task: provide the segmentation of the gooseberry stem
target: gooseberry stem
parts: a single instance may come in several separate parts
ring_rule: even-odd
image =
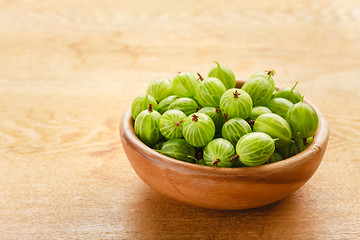
[[[220,116],[224,117],[226,123],[229,119],[228,118],[228,113],[224,113],[224,114]]]
[[[238,157],[239,159],[239,155],[236,154],[236,155],[231,158],[230,161],[231,162],[235,161]]]
[[[215,109],[216,113],[221,113],[221,109],[219,108],[217,108]]]
[[[203,81],[205,79],[199,74],[201,73],[197,73],[197,75],[198,75],[200,80]]]
[[[304,96],[302,96],[300,100],[301,103],[303,103]]]
[[[149,102],[149,106],[148,110],[150,113],[153,112],[152,104],[150,103]]]
[[[296,82],[294,86],[291,88],[290,93],[292,93],[296,86],[297,86],[298,82]]]
[[[194,157],[190,155],[187,156],[187,157],[195,161],[195,162],[199,162],[197,161],[199,160]]]
[[[176,121],[175,124],[175,126],[179,127],[180,129],[183,127],[179,125],[184,122],[183,121],[182,119],[180,122]]]
[[[236,89],[235,92],[233,94],[234,98],[239,98],[237,97],[242,94],[238,93],[238,92]]]
[[[265,72],[268,74],[268,78],[271,78],[269,77],[274,76],[275,72],[275,70],[269,70]]]
[[[212,164],[213,167],[214,165],[214,167],[218,166],[218,165],[220,161],[220,159],[216,159]]]
[[[198,116],[195,114],[193,114],[192,117],[192,121],[197,122],[198,120]]]
[[[254,119],[250,119],[249,122],[250,127],[253,129],[253,128],[255,121]]]
[[[221,68],[220,64],[216,61],[214,61],[217,65],[218,68]]]

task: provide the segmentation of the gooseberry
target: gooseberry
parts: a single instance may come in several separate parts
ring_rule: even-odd
[[[306,138],[308,138],[314,135],[318,128],[319,120],[318,121],[318,116],[315,110],[309,105],[303,102],[303,96],[300,101],[292,106],[288,111],[286,117],[286,119],[289,124],[291,128],[293,133],[293,137]]]
[[[139,113],[149,108],[149,103],[153,104],[152,105],[153,110],[157,110],[158,109],[158,105],[155,99],[155,98],[150,95],[146,94],[144,94],[135,98],[132,103],[131,109],[131,113],[134,120],[135,120]]]
[[[241,137],[236,146],[236,152],[238,156],[240,161],[245,165],[250,167],[262,165],[264,163],[270,158],[273,153],[275,149],[274,139],[265,133],[259,132],[251,132]]]
[[[149,104],[149,106],[148,110],[143,111],[137,116],[135,120],[134,127],[135,133],[138,138],[147,145],[151,147],[157,143],[161,138],[162,136],[159,129],[159,122],[161,115],[156,111],[152,109],[152,104]]]
[[[161,141],[157,143],[156,143],[153,148],[155,150],[160,150],[165,143],[167,141]]]
[[[252,132],[252,130],[250,126],[244,119],[238,118],[234,118],[229,120],[223,125],[221,133],[223,138],[228,140],[229,141],[235,146],[239,139],[244,135],[248,133]]]
[[[190,97],[194,96],[196,87],[199,82],[198,82],[197,78],[194,74],[187,72],[179,72],[174,78],[172,84],[174,93],[179,97]]]
[[[235,88],[233,88],[228,90],[221,96],[220,103],[220,108],[222,112],[227,114],[228,119],[235,118],[240,118],[247,119],[250,114],[252,107],[252,100],[249,94],[247,93],[243,90]]]
[[[158,109],[157,111],[161,114],[162,114],[168,110],[169,105],[177,99],[177,96],[175,95],[171,95],[160,101],[158,105]]]
[[[195,113],[185,118],[182,126],[183,131],[183,135],[186,141],[191,145],[195,147],[203,147],[213,139],[215,134],[215,125],[211,118],[207,115],[203,113]]]
[[[147,93],[155,98],[158,103],[166,97],[174,94],[173,92],[172,83],[170,79],[163,77],[155,80],[150,83],[147,89]]]
[[[257,73],[251,76],[250,79],[245,82],[241,89],[247,92],[251,97],[253,102],[253,106],[264,105],[271,99],[273,92],[275,88],[275,84],[273,79],[272,76],[274,73],[273,69],[272,71],[267,72],[263,72]]]
[[[259,116],[256,120],[254,124],[253,129],[255,132],[262,132],[267,134],[273,138],[278,139],[275,143],[276,147],[282,146],[288,143],[291,139],[291,129],[289,125],[285,119],[278,115],[273,113],[267,113]]]
[[[253,107],[250,113],[249,118],[250,119],[256,120],[258,116],[259,116],[266,113],[272,113],[272,111],[268,108],[264,106],[256,106],[254,107]]]
[[[277,93],[275,95],[276,98],[284,98],[290,101],[295,104],[299,102],[301,98],[301,95],[299,91],[295,88],[298,83],[297,81],[293,87],[286,87],[279,89]]]
[[[278,92],[276,88],[274,90],[271,98],[275,98],[275,97],[277,93]]]
[[[203,156],[203,157],[207,166],[220,167],[231,167],[233,164],[235,154],[235,150],[233,145],[227,140],[222,138],[217,138],[208,143],[204,149]]]
[[[159,128],[161,133],[165,138],[169,139],[178,138],[182,138],[183,134],[182,133],[181,125],[186,117],[185,113],[179,110],[173,109],[174,110],[169,110],[164,113],[160,118],[159,123]]]
[[[180,160],[187,162],[191,162],[192,163],[196,161],[195,155],[196,153],[195,148],[188,143],[183,139],[172,139],[170,140],[169,140],[164,144],[159,152],[167,156]]]
[[[197,159],[196,164],[204,166],[207,166],[205,161],[203,158],[198,160]]]
[[[229,67],[222,65],[215,61],[215,62],[217,66],[213,67],[210,71],[208,75],[208,77],[214,77],[218,79],[223,83],[226,88],[227,89],[234,88],[236,84],[235,74],[233,72]]]
[[[274,151],[274,152],[271,156],[265,163],[266,164],[277,162],[283,160],[283,158],[278,152]]]
[[[285,118],[288,110],[293,104],[292,102],[284,98],[273,98],[267,102],[266,107],[267,107],[274,113],[279,115],[284,118]]]
[[[301,140],[299,139],[295,139],[292,141],[290,141],[285,145],[281,147],[277,148],[277,150],[281,155],[284,158],[289,158],[299,153],[305,149],[305,147]]]
[[[183,98],[179,98],[174,101],[169,105],[168,110],[175,109],[179,110],[183,112],[188,116],[188,115],[197,111],[198,106],[194,100],[190,98],[185,97]]]
[[[226,88],[222,82],[218,79],[213,77],[209,77],[204,80],[200,74],[198,74],[201,81],[197,86],[195,90],[195,96],[198,102],[204,107],[213,107],[218,108],[220,103],[220,99],[222,95],[226,90]]]
[[[221,132],[222,126],[224,125],[225,121],[225,119],[221,112],[220,108],[208,107],[203,107],[197,112],[199,113],[203,113],[209,116],[213,121],[215,125],[216,130],[216,134],[217,133]]]

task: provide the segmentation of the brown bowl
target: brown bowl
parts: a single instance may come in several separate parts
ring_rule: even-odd
[[[120,134],[124,150],[131,165],[139,177],[152,188],[173,199],[195,206],[214,209],[226,209],[231,210],[253,208],[263,206],[275,202],[288,196],[306,183],[316,171],[322,160],[327,146],[329,135],[329,129],[327,121],[321,113],[311,102],[304,100],[316,110],[319,118],[319,126],[311,145],[299,154],[279,162],[254,167],[242,168],[214,168],[185,162],[168,157],[153,150],[140,141],[134,133],[133,122],[130,107],[125,113],[120,124]],[[237,88],[245,82],[237,81]]]

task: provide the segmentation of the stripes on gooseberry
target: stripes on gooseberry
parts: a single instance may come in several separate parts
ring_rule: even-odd
[[[183,128],[183,135],[186,141],[192,145],[193,146],[198,147],[202,147],[204,146],[214,138],[215,132],[215,126],[211,118],[205,114],[201,113],[195,113],[191,115],[184,119]]]
[[[267,113],[259,116],[256,120],[253,127],[254,131],[259,132],[263,132],[267,134],[273,138],[279,138],[279,140],[275,143],[277,147],[282,146],[286,144],[290,141],[291,137],[291,129],[288,123],[285,119],[278,115],[273,113]]]
[[[220,108],[223,112],[228,114],[228,118],[234,118],[239,117],[245,119],[250,115],[251,110],[253,106],[252,100],[249,94],[244,91],[240,89],[233,88],[228,90],[222,95],[222,96],[220,100]]]
[[[204,156],[203,156],[205,160],[207,165],[209,166],[211,165],[217,167],[231,167],[233,163],[232,159],[235,155],[235,150],[233,146],[228,140],[220,138],[218,138],[213,140],[207,145],[206,146],[204,150]]]
[[[252,130],[250,126],[244,119],[238,118],[233,118],[228,121],[223,125],[222,132],[222,136],[229,141],[234,145],[236,145],[237,141],[244,135],[248,133],[252,132]]]
[[[309,105],[305,103],[303,103],[303,97],[300,102],[293,105],[289,110],[287,114],[286,119],[290,126],[292,130],[294,135],[293,137],[297,137],[306,138],[313,136],[316,132],[318,127],[318,117],[316,111]]]
[[[135,121],[134,126],[135,133],[139,138],[142,142],[143,141],[146,145],[151,146],[155,145],[160,139],[161,138],[161,134],[159,128],[159,122],[161,115],[156,111],[152,109],[152,104],[149,104],[149,109],[147,110],[142,111],[137,117]]]
[[[180,124],[182,123],[184,118],[186,118],[186,115],[182,112],[178,110],[174,109],[173,110],[169,110],[164,113],[160,118],[159,125],[160,131],[163,136],[168,139],[179,138],[183,137],[182,130]]]
[[[257,166],[262,164],[266,162],[271,156],[275,150],[275,146],[274,142],[275,140],[265,133],[259,132],[253,132],[245,135],[239,140],[236,146],[236,151],[239,156],[239,160],[244,164],[248,166]]]
[[[165,142],[165,143],[159,152],[160,152],[166,155],[183,161],[190,162],[194,162],[196,158],[195,157],[196,153],[195,148],[188,143],[183,139],[172,139]]]
[[[168,96],[173,95],[172,83],[170,79],[163,77],[161,78],[159,78],[150,83],[150,84],[147,89],[147,93],[154,97],[158,102],[159,102]]]
[[[215,108],[219,107],[220,99],[222,95],[226,90],[226,88],[222,82],[218,79],[213,77],[209,77],[198,84],[195,90],[195,97],[202,106],[207,107],[215,107]],[[201,75],[199,73],[200,79],[202,79]]]

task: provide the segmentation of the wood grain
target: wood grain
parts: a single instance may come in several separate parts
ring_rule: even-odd
[[[287,2],[283,0],[269,1],[141,1],[33,1],[0,1],[0,239],[229,239],[233,238],[258,239],[360,239],[360,157],[359,129],[360,125],[360,50],[360,4],[353,0]],[[143,93],[151,80],[162,76],[173,77],[179,70],[205,73],[214,65],[214,59],[234,69],[237,79],[247,79],[253,73],[272,68],[276,70],[276,85],[289,86],[299,81],[298,89],[321,110],[329,121],[331,134],[327,152],[318,171],[306,185],[286,199],[266,207],[241,211],[216,211],[196,208],[176,202],[160,195],[149,188],[137,177],[127,160],[119,139],[118,128],[120,118],[135,97]]]

